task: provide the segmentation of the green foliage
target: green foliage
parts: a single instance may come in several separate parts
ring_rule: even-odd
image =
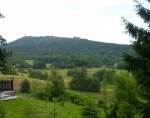
[[[73,75],[73,79],[70,83],[70,88],[77,90],[86,91],[98,92],[100,89],[100,82],[97,78],[91,77],[87,75],[87,70],[85,69],[79,69],[75,70],[75,71]]]
[[[49,76],[48,77],[48,73],[44,72],[46,73],[44,73],[39,70],[34,70],[30,69],[29,72],[29,77],[36,79],[44,80],[48,80]]]
[[[129,34],[134,40],[132,43],[132,47],[135,51],[136,53],[137,54],[133,56],[133,55],[126,54],[124,57],[124,59],[126,63],[126,68],[134,74],[136,75],[138,82],[142,85],[142,89],[143,89],[141,94],[143,94],[146,98],[147,96],[148,103],[146,104],[150,105],[150,85],[150,50],[150,23],[149,25],[150,19],[150,10],[147,6],[147,8],[142,4],[138,2],[137,1],[136,10],[137,15],[143,19],[144,23],[148,25],[148,27],[146,28],[143,27],[139,27],[130,22],[125,19],[123,19],[124,24],[125,22],[125,27]],[[143,106],[145,110],[144,114],[144,118],[150,117],[149,110],[150,109],[146,109],[150,107],[150,106],[148,107]],[[149,3],[150,3],[150,0],[145,0]]]
[[[105,110],[103,108],[100,108],[99,118],[111,118],[106,116]],[[112,117],[111,117],[112,118]]]
[[[90,99],[86,96],[82,94],[71,92],[73,91],[69,92],[71,91],[66,91],[63,97],[63,101],[69,102],[77,105],[87,105],[85,104],[89,103]]]
[[[73,79],[70,84],[70,86],[72,89],[84,91],[99,92],[100,88],[100,83],[98,79],[90,78],[82,78],[80,79]]]
[[[30,91],[30,82],[27,80],[23,80],[21,84],[20,92],[25,93],[31,92]]]
[[[7,62],[8,53],[5,48],[5,47],[7,43],[5,39],[0,35],[0,71],[2,71],[4,66]]]
[[[17,75],[17,70],[16,72],[15,68],[8,64],[5,64],[1,70],[2,74],[9,75]]]
[[[98,81],[101,81],[105,79],[106,77],[106,69],[102,69],[100,70],[93,74],[95,75],[92,75],[100,80]]]
[[[49,100],[52,100],[54,98],[62,98],[63,94],[64,96],[65,90],[65,84],[63,79],[62,76],[56,74],[58,73],[54,71],[52,73],[51,79],[47,85],[46,92]]]
[[[136,110],[135,106],[130,104],[131,103],[125,102],[121,102],[118,106],[117,114],[117,118],[142,118],[142,115]]]
[[[28,70],[23,68],[19,68],[18,71],[20,73],[28,74]]]
[[[58,97],[64,94],[65,90],[65,85],[63,79],[60,77],[58,77],[52,80],[52,82],[51,93],[53,97]]]
[[[149,112],[150,108],[150,102],[144,106],[144,111],[143,112],[147,114],[144,114],[144,117],[147,118],[150,116],[150,110]]]
[[[106,70],[105,76],[104,83],[113,85],[114,83],[115,85],[116,77],[116,71],[113,69],[110,69]]]
[[[51,37],[34,37],[28,36],[30,37],[22,37],[22,38],[10,43],[7,47],[12,50],[14,55],[14,60],[19,59],[26,60],[26,59],[38,61],[42,62],[46,64],[51,64],[53,67],[62,68],[85,67],[99,67],[103,65],[110,66],[112,67],[115,63],[119,63],[121,61],[122,53],[122,52],[126,52],[133,53],[133,52],[130,47],[131,46],[125,45],[113,44],[98,42],[77,38],[68,38],[49,36]]]
[[[36,69],[42,69],[46,68],[46,64],[44,62],[40,61],[34,61],[33,68]]]
[[[81,113],[83,118],[100,118],[98,113],[98,109],[96,105],[94,103],[90,103],[88,104],[83,108],[82,113]]]
[[[19,69],[26,68],[31,68],[32,66],[24,60],[19,58],[11,57],[10,56],[9,61],[11,64],[17,66],[15,67]]]
[[[102,84],[107,84],[105,85],[111,84],[109,85],[114,85],[116,80],[116,70],[112,69],[100,69],[100,70],[93,74],[93,76],[99,80]]]
[[[135,118],[135,115],[137,118],[137,115],[141,116],[141,111],[138,108],[142,105],[141,101],[139,101],[140,94],[139,96],[140,89],[134,77],[130,74],[127,76],[127,73],[122,73],[118,75],[117,79],[116,83],[117,81],[116,91],[115,89],[116,97],[116,108],[114,112],[116,112],[117,116],[117,118]],[[139,117],[141,118],[143,117]]]
[[[39,99],[44,100],[48,100],[47,90],[47,86],[50,86],[50,83],[40,82],[42,81],[33,80],[35,81],[32,81],[31,93],[33,97]]]
[[[76,71],[73,69],[69,69],[67,73],[68,76],[75,76],[76,75]]]

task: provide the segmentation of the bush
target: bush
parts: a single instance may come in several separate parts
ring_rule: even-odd
[[[62,77],[57,75],[56,75],[52,77],[51,81],[47,81],[46,83],[44,82],[33,81],[32,84],[32,95],[37,98],[40,99],[44,100],[48,100],[52,101],[53,98],[57,98],[62,99],[63,96],[65,92],[65,84]]]
[[[46,91],[47,89],[47,85],[48,87],[49,83],[41,82],[42,81],[33,80],[32,82],[31,93],[32,91],[32,96],[38,99],[44,100],[48,100],[48,96]]]
[[[100,118],[99,115],[97,106],[93,103],[88,103],[83,109],[81,114],[83,118]]]
[[[72,69],[68,71],[67,75],[70,76],[77,78],[80,78],[88,76],[87,75],[87,70],[84,68],[75,68],[77,69]]]
[[[47,92],[49,95],[49,97],[52,101],[52,98],[58,98],[63,96],[65,92],[65,84],[63,78],[60,76],[54,76],[52,80],[51,81],[51,85],[48,86]]]
[[[70,88],[72,89],[84,91],[99,92],[100,88],[100,82],[97,78],[93,77],[89,77],[87,74],[87,70],[83,68],[82,69],[78,69],[74,70],[73,77],[73,79],[70,83]]]
[[[105,78],[107,78],[103,80],[108,84],[115,84],[116,78],[116,71],[113,69],[108,69],[106,72]]]
[[[46,64],[44,62],[40,61],[34,61],[33,68],[36,69],[42,69],[46,68]]]
[[[125,73],[121,73],[119,74],[118,75],[116,81],[116,87],[115,91],[116,101],[117,110],[116,108],[117,117],[122,118],[135,118],[135,116],[141,118],[142,118],[141,115],[140,110],[142,109],[139,109],[142,103],[141,102],[139,99],[140,97],[140,93],[139,95],[140,90],[135,78],[134,77],[133,75]]]
[[[8,64],[5,64],[1,71],[3,73],[1,74],[10,75],[17,75],[17,72],[14,67]]]
[[[98,79],[94,78],[93,78],[87,77],[89,78],[76,79],[74,78],[70,83],[71,90],[72,89],[84,91],[95,92],[99,92],[100,90],[100,83]]]
[[[36,79],[46,80],[50,77],[48,77],[48,73],[44,73],[40,71],[36,70],[29,70],[29,77]]]
[[[114,85],[116,80],[116,71],[113,69],[102,69],[93,74],[93,78],[94,77],[98,79],[99,79],[100,82],[103,82],[103,84],[107,84]]]
[[[30,82],[27,80],[23,80],[21,84],[21,87],[20,92],[23,93],[28,93],[30,90]]]
[[[105,79],[106,77],[106,69],[100,69],[102,70],[98,70],[95,74],[94,72],[93,77],[95,77],[99,79],[99,81],[101,81]]]
[[[28,74],[28,70],[23,68],[19,68],[18,70],[19,72],[24,74]]]
[[[76,73],[75,70],[71,69],[69,71],[68,69],[67,75],[70,76],[75,76]]]
[[[70,93],[70,91],[66,91],[63,97],[63,101],[69,102],[77,105],[85,105],[91,100],[86,96],[82,95],[78,93],[75,93],[71,91]]]

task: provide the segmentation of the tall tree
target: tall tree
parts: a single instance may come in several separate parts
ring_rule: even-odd
[[[137,15],[141,17],[143,20],[146,25],[147,23],[147,28],[139,27],[130,22],[123,18],[123,22],[125,23],[126,29],[130,36],[134,39],[132,43],[132,46],[136,53],[136,55],[130,55],[126,54],[124,58],[125,62],[126,62],[127,66],[126,66],[129,71],[130,71],[135,75],[136,75],[138,81],[142,86],[142,94],[146,97],[148,101],[148,105],[145,105],[148,107],[144,107],[144,118],[150,118],[150,9],[147,8],[142,4],[137,1],[136,0],[137,5],[136,6],[136,11]],[[144,1],[148,4],[149,4],[150,0],[148,0]]]
[[[7,43],[5,39],[0,35],[0,70],[1,72],[4,66],[5,66],[6,62],[7,53],[5,48],[3,47],[5,47]],[[4,18],[4,17],[0,12],[0,18]]]

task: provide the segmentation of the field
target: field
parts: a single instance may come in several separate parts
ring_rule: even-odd
[[[1,102],[3,103],[7,112],[6,118],[25,118],[24,114],[28,111],[29,107],[35,113],[42,115],[43,116],[39,118],[48,118],[49,116],[47,115],[52,114],[53,114],[54,108],[54,104],[55,103],[44,100],[40,100],[30,96],[30,94],[26,96],[23,96],[25,95],[19,93],[19,91],[17,92],[20,97],[20,98],[12,100]],[[101,88],[102,89],[98,92],[89,92],[73,90],[69,88],[66,89],[66,92],[68,92],[74,95],[76,95],[82,98],[82,100],[87,99],[89,100],[98,102],[98,100],[106,101],[109,104],[111,104],[114,95],[113,93],[114,89],[114,85],[112,84],[108,84],[106,85],[102,83]],[[81,105],[74,104],[70,102],[66,102],[66,100],[63,104],[59,103],[56,103],[58,118],[81,118],[81,110],[83,106]],[[31,90],[40,91],[41,86],[45,85],[47,81],[45,80],[40,80],[35,78],[31,78],[27,75],[29,74],[20,73],[17,75],[4,75],[0,74],[0,79],[8,78],[12,78],[22,80],[27,79],[33,82],[37,82],[39,86],[40,87],[34,86],[36,87]],[[65,82],[67,86],[68,84],[72,78],[72,77],[67,75],[67,73],[69,69],[56,69],[57,73],[63,77]],[[89,68],[88,70],[87,68],[88,75],[92,76],[95,73],[99,70],[101,69],[99,68]],[[42,70],[38,70],[44,73],[47,72],[50,77],[53,70],[49,69],[44,69]],[[115,71],[118,73],[121,71],[119,70]]]
[[[47,116],[48,114],[52,115],[53,113],[54,104],[52,102],[44,101],[39,100],[31,98],[20,98],[16,99],[7,101],[5,101],[3,103],[5,107],[6,113],[7,111],[6,116],[6,118],[25,118],[24,114],[26,114],[23,112],[30,109],[26,109],[28,108],[33,109],[35,114],[37,111],[39,114],[40,112],[42,117],[39,118],[47,118],[51,116]],[[73,104],[65,103],[62,105],[60,103],[56,103],[56,110],[57,108],[56,113],[59,115],[56,117],[61,118],[81,118],[80,113],[80,111],[81,107]]]

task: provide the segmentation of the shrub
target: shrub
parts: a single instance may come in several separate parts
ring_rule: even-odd
[[[48,93],[50,94],[51,98],[54,98],[57,97],[55,98],[63,96],[65,92],[65,84],[63,78],[60,76],[55,76],[51,81],[51,86],[48,87]]]
[[[98,79],[96,78],[87,77],[85,78],[80,78],[76,79],[78,78],[72,78],[74,79],[70,82],[70,86],[72,89],[84,91],[99,92],[100,88],[100,83]]]
[[[75,70],[71,69],[69,71],[68,69],[67,75],[70,76],[75,76],[76,73]]]
[[[113,69],[108,69],[106,72],[105,79],[106,77],[105,82],[108,84],[115,84],[116,76],[116,71]]]
[[[105,79],[106,77],[106,69],[100,69],[102,70],[98,70],[95,74],[94,72],[93,77],[95,77],[99,79],[99,81],[101,81]]]
[[[19,72],[24,74],[28,74],[28,70],[23,68],[19,68],[18,70]]]
[[[46,68],[46,64],[44,62],[40,61],[34,61],[33,68],[36,69],[42,69]]]
[[[100,118],[99,115],[97,106],[93,103],[88,103],[83,109],[81,114],[83,118]]]
[[[53,72],[52,70],[52,75],[51,75],[46,87],[46,93],[49,100],[52,100],[54,98],[59,98],[59,99],[64,95],[65,91],[65,84],[63,79],[61,75],[60,77],[57,72],[54,70]]]
[[[30,82],[27,80],[23,80],[21,84],[21,87],[20,92],[24,93],[28,93],[30,90]]]
[[[48,73],[44,73],[40,71],[36,70],[30,70],[29,73],[29,77],[36,79],[46,80],[50,77],[48,77]]]
[[[122,118],[135,118],[135,115],[137,118],[137,114],[139,118],[143,118],[141,116],[140,110],[142,109],[139,109],[142,103],[141,102],[140,100],[139,102],[140,95],[139,97],[140,93],[139,95],[140,90],[135,78],[134,77],[133,75],[125,73],[122,73],[118,74],[116,81],[116,87],[115,91],[116,101],[117,110],[116,108],[117,117]]]
[[[14,67],[8,64],[5,64],[1,71],[3,74],[8,75],[17,75],[17,72]]]
[[[46,91],[47,89],[47,87],[49,83],[41,82],[42,81],[33,80],[32,82],[31,93],[32,91],[32,96],[38,99],[44,100],[48,100],[48,96]]]
[[[66,91],[63,97],[63,101],[69,102],[77,105],[87,105],[85,104],[89,103],[90,99],[86,96],[82,95],[78,93],[75,93],[71,91],[70,93],[70,91]]]
[[[93,77],[98,78],[100,82],[104,83],[102,84],[107,84],[114,85],[116,80],[116,71],[113,69],[102,69],[93,74]]]
[[[73,79],[70,83],[70,88],[72,89],[86,91],[98,92],[100,89],[100,83],[98,79],[93,77],[89,77],[87,74],[87,70],[84,68],[82,68],[78,69],[80,68],[73,70],[70,71],[70,75],[71,73],[73,77]]]
[[[67,76],[73,76],[71,77],[80,78],[88,76],[87,75],[87,70],[84,68],[75,68],[77,69],[73,69],[69,70],[67,74],[69,75]]]

